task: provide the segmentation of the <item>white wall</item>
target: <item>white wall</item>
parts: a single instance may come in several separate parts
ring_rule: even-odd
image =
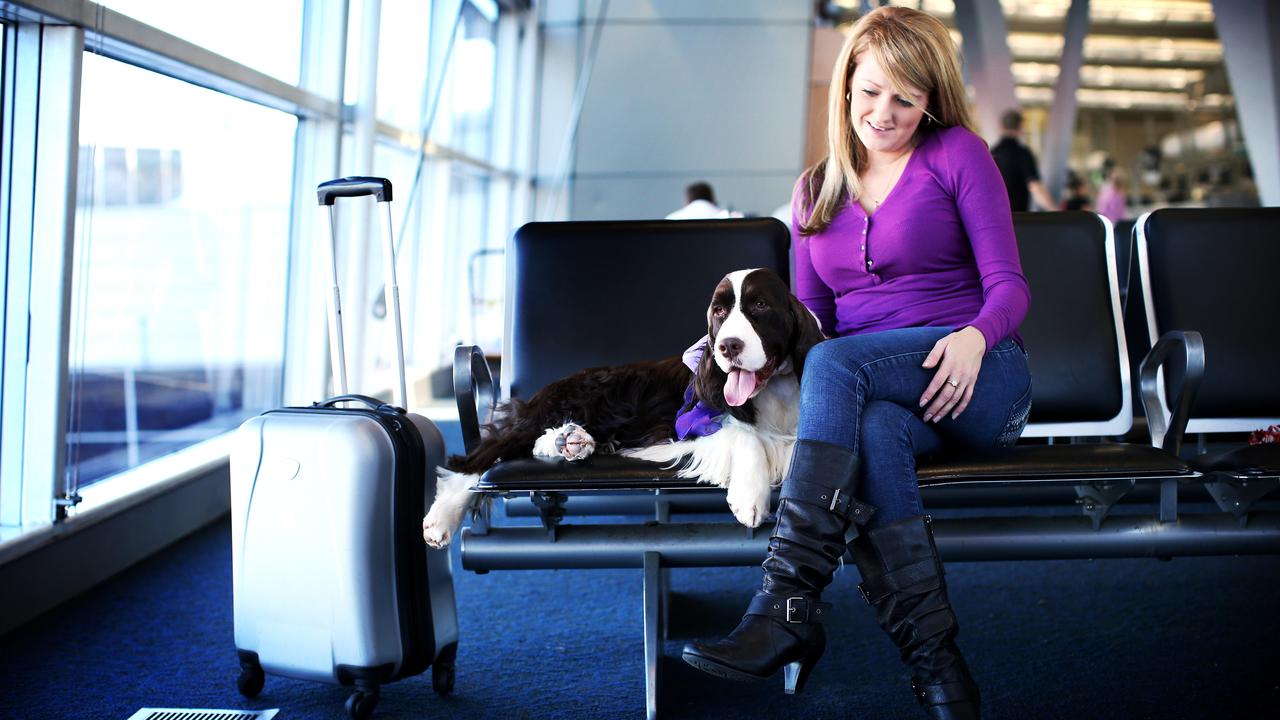
[[[538,164],[542,219],[616,219],[661,217],[683,204],[683,187],[697,179],[712,183],[720,203],[749,214],[767,215],[788,200],[793,182],[803,167],[812,3],[790,0],[612,0],[608,5],[574,143],[567,157],[561,147],[569,134],[573,97],[599,16],[601,1],[553,0],[543,4],[544,41]],[[546,200],[563,187],[567,192],[558,202]]]

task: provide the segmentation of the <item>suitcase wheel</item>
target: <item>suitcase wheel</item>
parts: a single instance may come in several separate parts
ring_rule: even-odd
[[[456,676],[456,665],[452,662],[443,662],[437,661],[432,668],[432,683],[434,691],[441,696],[448,696],[454,688]]]
[[[379,699],[379,691],[377,686],[355,691],[347,700],[345,706],[348,716],[354,720],[366,720],[371,717]]]
[[[261,692],[264,686],[265,676],[263,669],[258,663],[242,663],[241,672],[237,680],[237,688],[241,695],[247,698],[254,698]]]

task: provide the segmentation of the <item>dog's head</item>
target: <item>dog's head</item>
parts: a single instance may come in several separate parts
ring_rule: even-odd
[[[709,343],[700,363],[695,381],[695,391],[703,402],[719,410],[750,420],[754,414],[747,403],[763,389],[774,375],[793,372],[799,377],[803,370],[804,357],[812,346],[824,338],[814,315],[790,292],[782,278],[769,268],[734,271],[724,277],[716,287],[707,313]]]

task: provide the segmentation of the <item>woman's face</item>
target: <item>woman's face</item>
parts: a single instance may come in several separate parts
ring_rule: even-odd
[[[896,154],[908,149],[911,139],[923,117],[927,96],[917,88],[907,87],[908,96],[900,95],[879,65],[873,52],[864,51],[855,57],[856,66],[850,83],[850,116],[852,125],[857,136],[868,150],[874,153]]]

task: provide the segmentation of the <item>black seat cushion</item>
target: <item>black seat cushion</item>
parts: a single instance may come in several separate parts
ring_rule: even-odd
[[[1100,479],[1147,479],[1192,476],[1194,472],[1186,462],[1162,450],[1145,445],[1112,443],[1019,446],[988,454],[959,457],[943,455],[920,461],[917,471],[919,483],[922,487],[965,482],[1016,483],[1067,482]]]
[[[921,486],[976,482],[985,483],[1030,484],[1101,479],[1147,479],[1191,476],[1196,474],[1186,462],[1158,449],[1143,445],[1101,443],[1085,445],[1047,445],[1021,446],[981,456],[965,457],[940,456],[920,461],[917,477]],[[475,489],[481,492],[636,490],[705,488],[710,486],[675,476],[677,470],[658,464],[610,455],[599,455],[580,462],[538,458],[527,458],[501,462],[483,475]]]
[[[1106,228],[1096,214],[1085,212],[1014,213],[1014,222],[1022,267],[1033,299],[1019,330],[1030,356],[1029,364],[1033,380],[1033,400],[1030,413],[1030,423],[1087,422],[1107,421],[1121,413],[1125,401],[1121,383],[1118,338],[1115,326],[1112,286],[1109,279]]]
[[[786,226],[772,217],[728,220],[570,222],[528,223],[516,232],[512,242],[515,282],[509,301],[514,307],[507,366],[511,397],[526,398],[548,383],[582,369],[679,355],[707,331],[706,311],[717,283],[729,272],[747,268],[771,268],[787,279],[790,235]]]
[[[1192,462],[1193,467],[1202,472],[1222,472],[1247,477],[1280,475],[1280,444],[1270,444],[1248,445],[1243,447],[1210,453],[1195,458]]]
[[[1280,208],[1232,208],[1160,209],[1148,215],[1143,231],[1147,248],[1147,262],[1143,268],[1159,333],[1175,330],[1193,330],[1202,333],[1205,355],[1205,373],[1192,407],[1192,419],[1280,417],[1280,383],[1275,382],[1277,338],[1280,334],[1280,314],[1274,311],[1276,292],[1276,268],[1280,266]],[[1176,355],[1166,371],[1167,391],[1180,383],[1179,359]]]
[[[667,469],[661,464],[612,455],[595,455],[583,461],[574,462],[558,459],[536,458],[523,458],[500,462],[485,473],[475,488],[482,492],[532,491],[574,491],[709,487],[693,480],[675,477],[676,468]]]

